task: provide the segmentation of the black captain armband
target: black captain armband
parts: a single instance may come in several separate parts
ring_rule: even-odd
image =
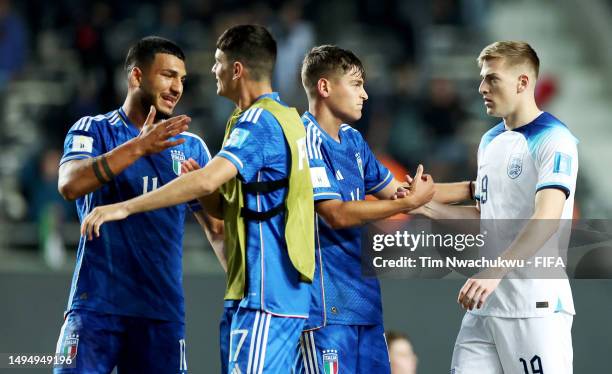
[[[109,166],[105,156],[103,155],[93,159],[92,167],[95,175],[98,180],[101,184],[105,184],[111,181],[115,176]],[[104,175],[101,169],[100,164],[104,172]]]

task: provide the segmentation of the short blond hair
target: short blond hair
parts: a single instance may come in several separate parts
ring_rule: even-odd
[[[478,65],[480,68],[485,61],[498,58],[503,58],[512,66],[522,64],[527,64],[533,68],[536,78],[538,78],[540,61],[535,51],[528,43],[520,41],[498,41],[487,46],[482,50],[477,59]]]

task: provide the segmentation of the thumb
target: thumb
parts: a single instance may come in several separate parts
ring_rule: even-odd
[[[150,107],[150,110],[145,121],[144,126],[148,126],[152,124],[153,124],[155,118],[156,112],[156,110],[154,106],[152,104]]]
[[[415,175],[413,179],[417,181],[420,181],[423,173],[423,168],[422,164],[419,164],[416,171]]]

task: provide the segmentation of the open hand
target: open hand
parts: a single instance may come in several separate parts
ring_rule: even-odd
[[[153,124],[156,112],[155,106],[151,106],[149,113],[142,128],[140,133],[136,139],[139,145],[139,148],[144,155],[148,155],[160,152],[168,148],[184,143],[186,139],[180,139],[173,141],[167,140],[187,130],[190,122],[191,118],[185,115],[176,116]]]
[[[485,278],[479,277],[477,278],[469,278],[459,292],[457,302],[465,309],[473,310],[475,306],[478,310],[483,306],[487,299],[497,287],[501,281],[501,277],[491,278]]]
[[[93,240],[93,234],[95,234],[96,238],[100,236],[100,227],[105,222],[119,220],[126,218],[129,214],[127,210],[121,202],[116,204],[106,205],[97,207],[88,214],[83,221],[81,227],[81,235],[86,236],[89,240]]]
[[[190,158],[181,163],[181,174],[185,174],[199,169],[201,168],[199,164],[192,158]]]

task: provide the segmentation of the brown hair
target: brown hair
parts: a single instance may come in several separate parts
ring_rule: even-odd
[[[482,50],[477,59],[479,67],[487,60],[499,58],[503,58],[511,65],[527,64],[533,68],[536,78],[538,78],[540,61],[535,51],[528,43],[520,41],[498,41],[487,46]]]
[[[256,81],[270,80],[273,72],[277,53],[277,47],[276,42],[272,36],[266,28],[260,25],[252,24],[254,25],[246,24],[232,27],[226,30],[218,39],[216,43],[216,48],[224,52],[230,61],[239,61],[249,69],[252,78]]]
[[[362,63],[356,55],[352,52],[333,45],[322,45],[313,48],[304,58],[301,73],[302,83],[309,95],[314,91],[320,78],[324,77],[328,78],[333,75],[341,75],[353,71],[365,80],[365,70]]]

